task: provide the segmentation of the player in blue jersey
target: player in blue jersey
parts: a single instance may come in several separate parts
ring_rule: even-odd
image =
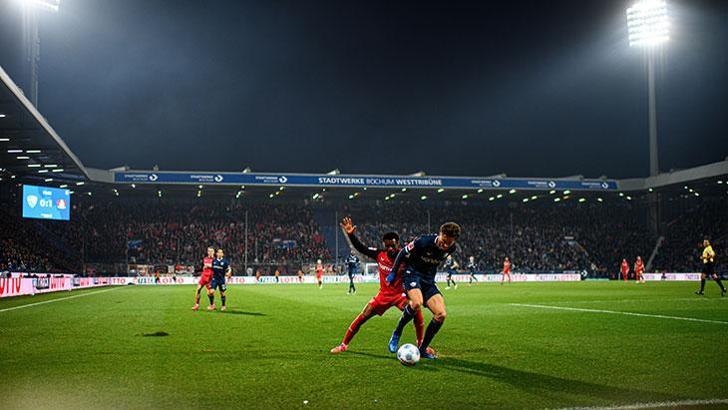
[[[356,293],[356,289],[354,283],[354,276],[356,268],[359,262],[359,258],[355,255],[356,254],[352,251],[345,261],[347,267],[347,271],[349,279],[349,288],[346,294],[352,294]]]
[[[389,341],[389,350],[393,353],[397,351],[400,337],[405,326],[411,321],[423,304],[433,313],[433,317],[427,328],[422,342],[419,346],[421,357],[434,359],[435,355],[428,352],[427,348],[441,327],[446,317],[446,312],[444,298],[434,282],[438,266],[450,255],[457,250],[456,241],[462,232],[459,225],[453,222],[447,222],[441,226],[438,234],[424,235],[418,237],[401,250],[394,262],[392,269],[387,279],[391,283],[395,279],[400,266],[404,265],[402,276],[403,284],[409,301],[398,324]]]
[[[468,262],[465,268],[469,270],[469,285],[470,285],[474,282],[478,282],[477,277],[476,279],[477,264],[475,261],[475,257],[473,256],[469,256]]]
[[[213,275],[209,296],[210,300],[210,306],[208,306],[208,310],[215,310],[216,308],[214,302],[214,293],[216,289],[219,290],[221,299],[221,309],[222,311],[226,310],[226,287],[225,280],[232,275],[232,271],[229,262],[224,256],[224,251],[221,249],[217,249],[215,258],[212,263]]]
[[[454,280],[453,277],[457,272],[459,265],[452,256],[453,255],[448,255],[445,261],[444,266],[447,276],[447,282],[446,291],[452,286],[457,290],[457,284]]]

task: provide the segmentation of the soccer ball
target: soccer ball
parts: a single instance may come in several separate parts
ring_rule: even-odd
[[[420,359],[420,353],[419,348],[412,344],[405,344],[400,346],[397,352],[397,357],[400,362],[404,365],[409,366],[414,366]]]

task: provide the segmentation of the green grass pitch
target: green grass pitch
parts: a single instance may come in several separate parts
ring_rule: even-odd
[[[647,283],[583,282],[579,283],[522,283],[507,285],[487,284],[444,291],[449,317],[433,344],[441,354],[441,360],[422,362],[412,368],[401,366],[385,347],[400,312],[394,310],[365,324],[344,355],[332,356],[328,350],[339,343],[347,326],[376,291],[375,285],[362,285],[355,296],[346,296],[346,285],[331,285],[319,290],[312,285],[250,286],[229,287],[229,312],[191,311],[193,286],[158,286],[106,288],[0,300],[0,408],[176,408],[551,408],[679,401],[689,399],[728,399],[728,298],[720,298],[716,284],[708,283],[705,298],[693,294],[697,283]],[[518,303],[646,314],[639,316],[578,310],[563,310],[513,305]],[[11,310],[7,308],[84,294],[78,297]],[[414,330],[408,327],[402,342],[413,341]],[[678,320],[672,317],[700,319],[705,321]],[[167,336],[144,336],[163,331]]]

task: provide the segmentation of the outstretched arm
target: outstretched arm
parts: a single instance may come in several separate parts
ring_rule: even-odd
[[[352,246],[359,252],[364,255],[372,259],[376,260],[379,250],[375,248],[365,246],[355,235],[356,227],[352,222],[351,218],[346,217],[342,219],[341,226],[344,231],[347,235],[350,241]]]

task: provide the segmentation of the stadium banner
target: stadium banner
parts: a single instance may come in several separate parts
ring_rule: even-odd
[[[512,282],[556,282],[581,281],[581,275],[577,273],[542,273],[528,274],[512,273],[510,276]],[[478,282],[499,282],[504,279],[502,274],[476,274],[475,277]],[[452,278],[456,283],[469,282],[470,274],[457,274],[452,276]],[[447,278],[446,274],[442,273],[438,273],[436,277],[436,282],[446,282]]]
[[[300,174],[243,173],[177,172],[146,171],[132,171],[128,172],[114,172],[114,183],[139,184],[237,185],[264,186],[363,188],[409,188],[432,189],[446,188],[457,189],[473,189],[508,190],[512,189],[541,190],[567,190],[612,191],[619,189],[617,181],[609,179],[584,179],[580,178],[566,179],[470,177],[356,175]]]
[[[646,281],[701,281],[701,273],[646,273],[642,275]]]
[[[7,278],[0,278],[0,298],[16,296],[31,295],[87,288],[110,285],[109,278],[82,278],[69,274],[37,274],[32,277],[27,273],[14,272]]]
[[[175,277],[163,276],[158,279],[152,276],[142,277],[122,277],[108,278],[110,285],[189,285],[198,283],[200,277],[186,276],[179,276]],[[262,276],[258,279],[254,276],[235,276],[226,279],[226,284],[230,285],[277,284],[313,284],[317,283],[315,276],[307,275],[302,277],[290,275],[276,277],[272,276]],[[528,274],[516,274],[511,275],[512,281],[519,282],[548,282],[581,281],[581,275],[569,273]],[[325,275],[322,280],[326,284],[349,283],[348,275]],[[379,283],[379,275],[368,275],[358,274],[354,276],[354,283]],[[499,282],[503,276],[499,274],[476,274],[476,279],[481,282]],[[469,280],[469,274],[457,274],[452,277],[457,282],[465,282]],[[446,282],[446,274],[440,272],[435,279],[439,282]]]
[[[25,294],[29,294],[32,290],[32,282],[26,280],[19,277],[0,277],[0,298],[10,297],[17,296]]]

